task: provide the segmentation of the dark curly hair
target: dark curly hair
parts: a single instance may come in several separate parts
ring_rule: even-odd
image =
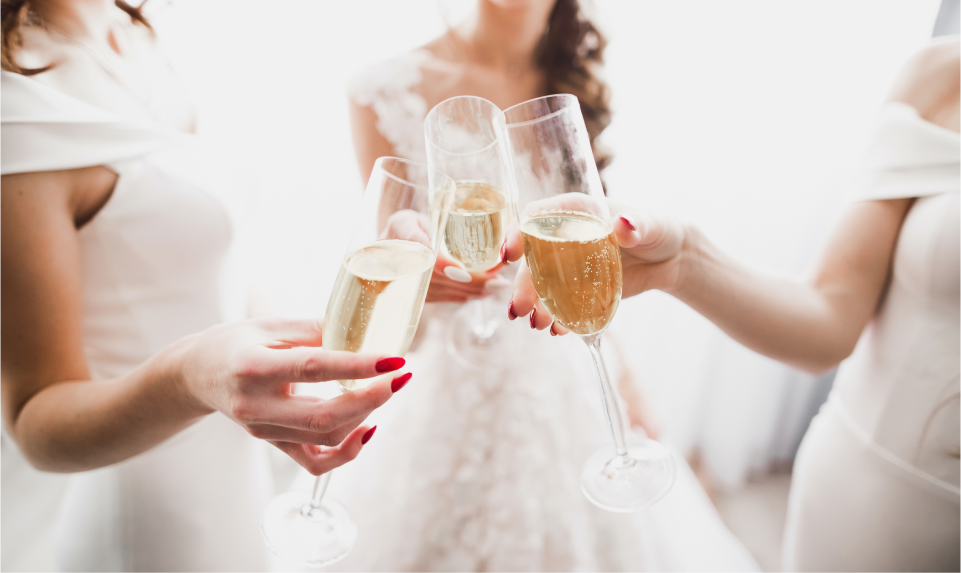
[[[610,98],[610,87],[600,74],[607,40],[598,27],[584,11],[581,0],[557,0],[548,19],[548,26],[535,52],[535,63],[545,74],[544,95],[560,93],[572,94],[578,98],[589,135],[597,168],[600,172],[611,163],[613,156],[611,152],[600,145],[597,139],[611,122]]]

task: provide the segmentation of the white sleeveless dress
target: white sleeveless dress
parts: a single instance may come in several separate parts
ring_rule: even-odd
[[[113,115],[30,78],[2,71],[2,174],[6,174],[105,165],[120,175],[113,194],[100,212],[79,231],[83,269],[83,346],[93,380],[123,375],[174,341],[223,321],[220,279],[223,260],[232,236],[228,213],[210,190],[201,188],[186,176],[199,157],[190,145],[193,138],[154,123],[136,122]],[[59,569],[83,571],[145,571],[262,570],[268,568],[267,554],[256,525],[271,490],[266,447],[219,413],[209,416],[151,450],[112,466],[71,476],[56,525],[56,559]],[[21,493],[3,488],[4,504],[15,503]],[[8,462],[23,463],[13,450],[4,451],[4,472]]]
[[[447,321],[459,305],[428,304],[419,327],[417,348],[407,356],[414,379],[372,417],[381,428],[356,461],[336,470],[329,491],[346,504],[358,522],[359,539],[352,553],[332,570],[454,570],[458,571],[619,570],[757,570],[753,558],[726,528],[681,456],[678,483],[668,497],[650,510],[634,514],[614,514],[593,507],[579,490],[579,473],[588,455],[609,441],[589,352],[575,336],[555,337],[529,329],[526,318],[510,323],[506,318],[507,292],[494,305],[502,319],[499,343],[483,369],[468,369],[449,356],[445,347]],[[350,95],[359,105],[370,106],[378,116],[378,128],[399,155],[425,162],[423,122],[429,109],[416,90],[422,79],[420,66],[432,56],[419,51],[364,71],[353,83]]]
[[[903,222],[894,256],[891,284],[874,318],[863,333],[852,356],[842,364],[831,395],[804,438],[796,460],[785,539],[785,570],[959,571],[959,468],[959,407],[959,329],[961,266],[959,218],[959,134],[922,120],[913,108],[899,102],[884,105],[867,158],[865,176],[858,200],[872,200],[917,197]]]

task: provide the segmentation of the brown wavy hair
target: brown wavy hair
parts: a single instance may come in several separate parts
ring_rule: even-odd
[[[607,39],[589,15],[584,12],[583,0],[557,0],[548,18],[548,26],[535,52],[535,63],[545,74],[545,95],[563,93],[573,94],[578,98],[589,135],[597,168],[600,172],[612,162],[613,154],[596,140],[611,122],[610,87],[601,75],[604,51],[607,45]]]
[[[28,24],[36,23],[36,17],[31,11],[31,4],[29,0],[0,0],[0,15],[2,19],[0,23],[0,66],[3,70],[29,76],[39,74],[52,68],[53,64],[38,68],[26,68],[19,65],[16,61],[16,54],[23,46],[22,27]],[[152,31],[152,27],[141,11],[143,6],[135,7],[122,0],[115,0],[116,6],[128,14],[134,23],[142,24]]]

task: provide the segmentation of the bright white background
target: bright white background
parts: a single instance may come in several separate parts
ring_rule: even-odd
[[[614,93],[615,120],[605,137],[617,156],[607,175],[612,196],[647,210],[672,214],[698,224],[718,245],[748,264],[799,277],[810,263],[842,204],[874,116],[904,59],[928,41],[937,8],[937,0],[671,1],[608,0],[597,3],[598,16],[610,39],[607,71]],[[238,234],[248,281],[268,312],[291,316],[322,315],[351,227],[351,213],[361,193],[347,118],[346,84],[364,66],[421,45],[445,30],[444,14],[459,6],[432,0],[326,2],[302,0],[178,0],[168,4],[156,0],[150,11],[173,62],[194,93],[201,112],[201,132],[219,139],[248,183],[237,190],[248,209]],[[696,448],[721,487],[734,488],[750,473],[791,458],[809,417],[828,386],[739,348],[699,316],[659,292],[624,301],[614,326],[665,422],[669,440],[689,452]]]

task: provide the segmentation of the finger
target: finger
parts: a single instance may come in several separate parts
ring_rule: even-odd
[[[403,377],[402,374],[383,377],[373,382],[365,388],[356,390],[326,401],[310,396],[283,396],[274,398],[264,397],[258,410],[248,416],[248,423],[261,423],[321,433],[331,432],[357,419],[365,419],[372,411],[385,403],[393,393],[391,386],[393,381]]]
[[[466,269],[463,264],[449,257],[439,254],[435,263],[435,273],[439,272],[442,275],[453,281],[460,283],[471,283],[474,277]]]
[[[514,281],[514,285],[512,299],[508,308],[508,315],[511,320],[528,315],[536,306],[538,299],[526,262],[520,266]]]
[[[427,230],[429,223],[425,223],[426,216],[409,209],[394,212],[387,220],[386,225],[380,236],[381,239],[397,239],[416,242],[430,246],[430,239]]]
[[[551,326],[554,322],[553,318],[549,313],[541,301],[537,299],[534,308],[529,317],[529,324],[532,329],[543,330]]]
[[[519,260],[524,253],[523,248],[522,236],[519,230],[515,228],[510,228],[507,234],[507,238],[501,250],[501,257],[503,262],[513,262]]]
[[[287,454],[310,473],[315,476],[326,473],[356,458],[360,452],[365,442],[370,440],[376,427],[361,426],[350,433],[346,439],[336,447],[325,448],[318,446],[278,441],[270,442]]]
[[[641,244],[641,235],[639,231],[639,224],[637,216],[627,215],[623,215],[614,218],[614,230],[619,246],[626,248],[632,248]]]
[[[405,362],[403,358],[354,353],[343,351],[330,351],[317,348],[297,347],[293,348],[270,348],[257,352],[253,352],[241,368],[239,376],[246,379],[255,381],[312,382],[365,379],[396,370],[404,366]]]
[[[464,295],[446,294],[432,294],[429,291],[425,302],[434,303],[464,303],[470,300],[470,297]]]
[[[561,336],[565,335],[570,332],[568,329],[555,320],[551,326],[550,331],[553,336]]]
[[[322,347],[323,320],[319,318],[305,319],[290,319],[270,317],[254,321],[273,339],[265,345],[272,348],[286,348],[297,346]]]
[[[364,422],[365,418],[356,418],[329,432],[324,433],[269,424],[250,424],[246,429],[254,438],[271,441],[278,441],[331,447],[339,445],[357,426]]]

